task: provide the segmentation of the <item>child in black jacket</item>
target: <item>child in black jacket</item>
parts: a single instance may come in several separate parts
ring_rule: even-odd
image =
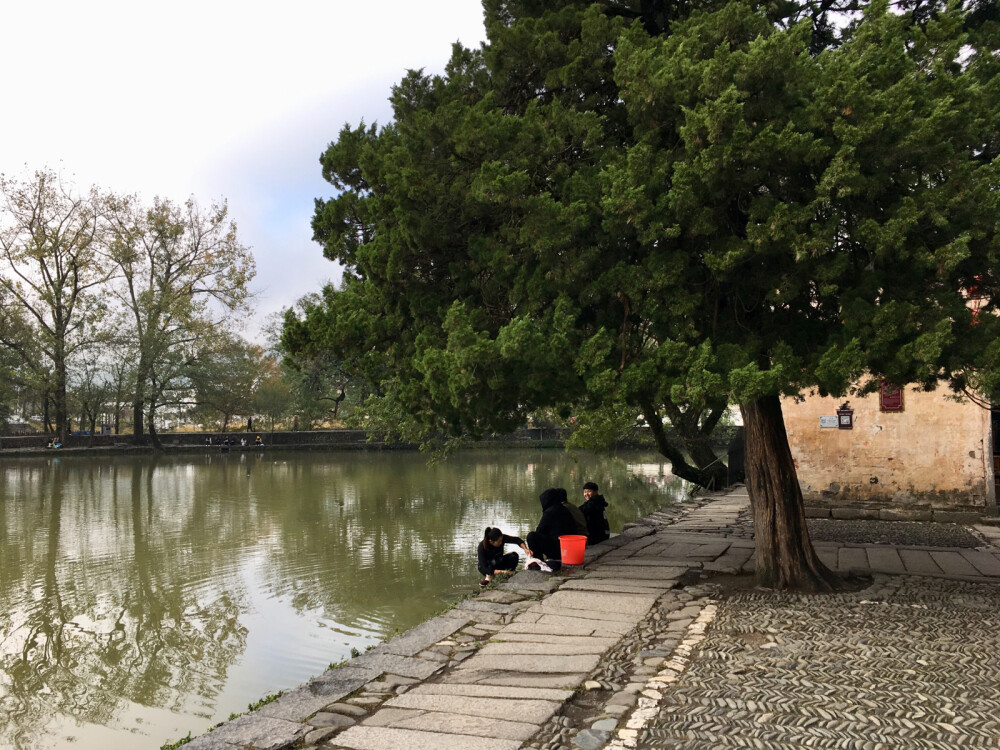
[[[580,507],[586,520],[587,526],[588,545],[594,545],[610,538],[610,528],[606,513],[608,504],[602,494],[598,494],[598,485],[593,482],[588,482],[583,485],[583,494],[586,500]]]
[[[509,573],[515,570],[520,556],[515,552],[504,554],[504,544],[516,544],[527,552],[527,548],[522,538],[506,535],[498,528],[487,527],[483,539],[477,547],[477,554],[478,570],[484,577],[480,582],[480,586],[486,586],[493,575]]]

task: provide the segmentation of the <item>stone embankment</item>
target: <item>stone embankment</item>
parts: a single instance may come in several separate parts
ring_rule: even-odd
[[[384,440],[364,430],[330,429],[322,430],[270,431],[265,430],[217,432],[166,432],[157,434],[164,452],[188,452],[251,451],[257,449],[253,444],[257,435],[261,436],[265,449],[300,450],[417,450],[418,444]],[[152,452],[151,444],[135,445],[131,434],[117,435],[68,435],[64,446],[58,449],[46,449],[51,435],[33,434],[32,435],[0,436],[0,449],[4,456],[70,453],[82,452],[109,453],[129,453]],[[563,447],[572,433],[568,428],[523,427],[508,434],[488,436],[469,445],[473,447],[493,447],[502,448]],[[655,450],[655,444],[648,432],[638,431],[631,438],[621,441],[615,447],[626,449]],[[715,447],[723,451],[732,435],[732,428],[722,427],[717,429],[713,437]],[[227,439],[232,442],[227,447],[219,444]],[[239,445],[241,439],[247,439],[248,446]]]
[[[740,589],[733,575],[753,570],[753,544],[746,493],[739,491],[706,498],[704,506],[654,514],[587,552],[585,564],[552,576],[527,570],[256,710],[191,741],[190,750],[275,750],[314,747],[342,750],[517,750],[595,750],[602,747],[890,747],[894,735],[911,747],[998,746],[996,672],[976,655],[995,651],[1000,634],[1000,554],[992,527],[969,528],[980,547],[942,548],[920,543],[891,545],[836,541],[816,542],[817,551],[832,568],[874,577],[871,587],[859,593],[812,597]]]

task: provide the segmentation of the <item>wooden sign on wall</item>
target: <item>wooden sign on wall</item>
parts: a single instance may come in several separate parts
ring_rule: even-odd
[[[900,412],[904,410],[903,399],[903,388],[883,380],[880,385],[880,410],[884,412]]]

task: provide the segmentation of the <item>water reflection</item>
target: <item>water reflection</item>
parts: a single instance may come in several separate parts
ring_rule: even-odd
[[[191,695],[210,699],[217,693],[228,666],[244,649],[246,632],[239,622],[243,586],[227,561],[226,551],[213,545],[211,528],[192,522],[196,514],[174,514],[160,503],[165,488],[156,484],[156,463],[130,465],[65,462],[61,464],[20,466],[4,472],[2,527],[0,541],[0,632],[0,736],[17,747],[40,746],[36,740],[52,715],[65,714],[87,724],[106,725],[111,721],[122,698],[139,705],[183,709]],[[202,586],[184,585],[193,579],[213,583]],[[208,554],[191,554],[199,546]]]
[[[682,494],[683,488],[663,463],[589,456],[578,462],[563,452],[465,452],[435,466],[413,453],[266,454],[257,452],[205,455],[183,460],[142,458],[20,460],[0,464],[0,748],[61,747],[71,738],[77,748],[107,747],[109,735],[130,747],[156,747],[191,730],[197,733],[270,690],[294,686],[357,649],[429,617],[477,583],[473,547],[486,525],[500,525],[512,533],[525,534],[538,518],[537,494],[547,486],[565,486],[576,501],[583,481],[596,480],[609,500],[612,530]]]

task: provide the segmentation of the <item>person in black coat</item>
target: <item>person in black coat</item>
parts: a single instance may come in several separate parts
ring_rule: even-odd
[[[593,482],[588,482],[583,485],[583,494],[586,501],[579,507],[585,516],[587,527],[588,545],[597,544],[610,538],[610,528],[605,509],[609,506],[603,495],[598,493],[598,485]]]
[[[560,535],[587,535],[586,521],[580,509],[569,502],[566,490],[562,488],[551,488],[545,490],[539,497],[542,510],[542,516],[535,531],[529,533],[526,540],[530,555],[543,560],[548,559],[554,562],[561,562]],[[549,564],[554,569],[559,566]]]
[[[516,552],[504,553],[505,544],[515,544],[528,552],[528,547],[522,538],[506,535],[498,528],[487,527],[483,539],[477,547],[477,566],[479,571],[484,577],[479,584],[484,586],[488,584],[492,576],[511,572],[515,570],[518,564],[519,556]]]

